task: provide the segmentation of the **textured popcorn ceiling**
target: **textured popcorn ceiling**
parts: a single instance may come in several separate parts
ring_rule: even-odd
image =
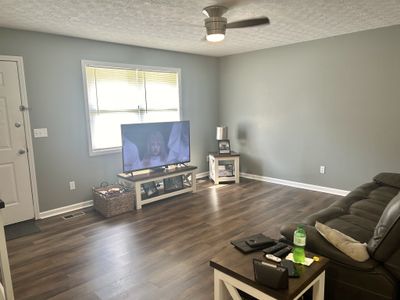
[[[0,27],[23,29],[105,41],[215,56],[221,56],[289,44],[397,24],[400,24],[400,0],[241,0],[225,0],[232,8],[224,15],[231,21],[268,15],[272,25],[243,29],[229,29],[224,43],[212,44],[201,40],[205,33],[203,26],[204,15],[200,12],[205,6],[224,2],[217,0],[211,1],[205,0],[75,0],[0,0]]]

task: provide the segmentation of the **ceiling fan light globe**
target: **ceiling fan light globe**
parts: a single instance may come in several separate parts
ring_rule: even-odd
[[[207,41],[212,42],[220,42],[224,40],[225,36],[224,34],[220,33],[215,33],[211,34],[208,34],[206,37]]]

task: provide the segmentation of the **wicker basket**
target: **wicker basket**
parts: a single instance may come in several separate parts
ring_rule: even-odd
[[[119,185],[110,185],[105,187],[95,188],[92,189],[93,193],[93,198],[94,206],[95,210],[102,214],[102,215],[106,217],[110,217],[130,211],[132,211],[134,207],[134,191],[131,190]],[[123,191],[116,191],[116,189],[123,189]]]

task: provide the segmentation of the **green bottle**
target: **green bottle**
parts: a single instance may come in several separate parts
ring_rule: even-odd
[[[303,263],[305,260],[305,250],[304,250],[306,243],[306,233],[302,225],[298,225],[297,228],[294,233],[293,244],[294,242],[293,254],[293,258],[295,263]]]

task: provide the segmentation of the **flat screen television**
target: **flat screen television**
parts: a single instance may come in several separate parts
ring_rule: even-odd
[[[130,172],[147,169],[158,168],[173,164],[182,164],[190,162],[190,125],[189,121],[180,121],[176,122],[145,123],[135,124],[121,124],[122,144],[123,172]]]

